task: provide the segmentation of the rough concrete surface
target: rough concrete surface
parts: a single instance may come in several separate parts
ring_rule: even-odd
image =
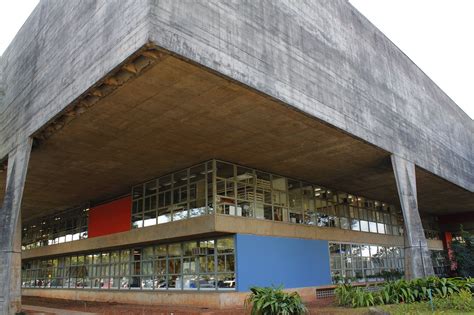
[[[21,216],[20,212],[22,196],[28,167],[28,163],[32,144],[30,139],[26,139],[23,143],[19,144],[13,151],[9,153],[6,191],[2,206],[0,209],[0,225],[1,229],[0,238],[0,314],[13,314],[21,310],[21,305]]]
[[[161,47],[208,67],[271,96],[377,146],[415,162],[419,166],[469,190],[474,191],[474,125],[471,119],[453,102],[406,56],[346,1],[315,1],[311,2],[277,1],[119,1],[58,2],[45,0],[40,3],[7,50],[1,61],[7,87],[5,106],[0,122],[0,156],[5,156],[17,140],[31,135],[88,88],[149,40]]]
[[[218,1],[194,2],[156,1],[151,3],[152,40],[160,46],[195,61],[276,98],[328,123],[388,151],[402,156],[420,166],[469,190],[474,191],[474,122],[402,52],[364,17],[346,1],[269,1]]]
[[[415,164],[395,155],[392,155],[392,162],[398,189],[404,221],[405,231],[405,277],[409,279],[419,278],[434,275],[433,265],[424,232],[423,227],[418,209],[417,192],[416,187]]]
[[[2,254],[3,275],[1,281],[11,281],[4,272],[19,269],[19,256],[12,243],[18,233],[17,222],[29,150],[22,161],[21,176],[11,171],[17,168],[15,150],[47,125],[73,102],[147,44],[152,44],[185,61],[197,64],[221,76],[320,122],[337,131],[333,139],[339,139],[342,133],[372,147],[375,153],[371,158],[380,155],[379,164],[372,162],[372,178],[377,178],[378,172],[388,173],[385,157],[394,154],[408,164],[394,167],[402,206],[409,231],[413,227],[417,235],[408,234],[412,247],[418,239],[426,249],[421,232],[416,194],[415,168],[423,175],[423,188],[439,180],[443,183],[431,187],[445,187],[443,180],[449,181],[453,191],[467,200],[474,191],[474,122],[404,54],[345,0],[292,1],[288,0],[178,1],[171,0],[63,1],[43,0],[32,13],[0,60],[0,161],[9,156],[6,201],[13,195],[15,202],[3,207],[1,213],[7,228],[2,233],[2,250],[11,254]],[[10,308],[10,291],[15,309],[19,304],[19,280],[13,284],[4,286],[0,305]],[[154,109],[157,118],[164,116],[158,103]],[[114,163],[107,160],[102,164],[104,172]],[[234,141],[241,142],[245,134],[236,133]],[[186,135],[180,134],[175,137],[176,142],[185,141]],[[359,169],[351,175],[357,179],[364,170]],[[422,200],[434,192],[425,188]],[[13,177],[18,179],[13,187],[8,180]],[[65,178],[61,184],[67,185],[73,178]],[[11,264],[12,255],[17,257],[17,264]],[[140,92],[148,93],[145,84]],[[118,101],[108,106],[120,106]],[[151,115],[138,111],[133,114]],[[344,163],[339,164],[340,169],[345,169]],[[338,150],[337,144],[330,149]]]

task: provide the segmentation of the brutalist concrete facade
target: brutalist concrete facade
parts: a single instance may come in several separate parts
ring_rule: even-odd
[[[391,163],[404,216],[408,240],[406,269],[408,278],[433,273],[429,262],[424,263],[425,271],[418,270],[419,252],[411,249],[417,246],[427,247],[418,211],[415,166],[455,188],[464,198],[453,209],[474,210],[465,200],[472,199],[474,188],[474,125],[472,120],[403,53],[346,1],[316,1],[310,2],[288,1],[112,1],[61,2],[44,0],[38,5],[0,60],[0,79],[3,71],[4,97],[0,91],[0,157],[8,161],[5,199],[0,216],[2,224],[2,283],[7,283],[1,296],[3,313],[12,313],[18,309],[20,292],[19,279],[8,279],[11,270],[18,270],[19,259],[10,258],[18,254],[18,237],[14,237],[20,212],[20,204],[32,139],[44,130],[74,102],[140,50],[152,47],[191,63],[271,99],[365,143],[382,150],[392,156]],[[68,127],[66,122],[56,129]]]

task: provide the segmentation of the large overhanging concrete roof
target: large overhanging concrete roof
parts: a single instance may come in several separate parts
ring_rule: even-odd
[[[133,184],[212,158],[218,158],[293,177],[396,204],[398,200],[395,182],[388,153],[277,101],[201,67],[167,54],[159,54],[159,60],[137,77],[129,81],[98,101],[57,131],[45,137],[40,133],[31,155],[23,204],[23,217],[28,218],[89,201],[95,202],[129,192]],[[420,207],[429,212],[465,211],[474,205],[470,193],[424,171],[418,170]],[[114,76],[104,81],[114,81]]]
[[[34,215],[88,200],[101,200],[113,195],[128,192],[130,184],[212,157],[221,158],[396,203],[396,190],[389,159],[391,152],[416,162],[420,208],[430,212],[459,212],[473,210],[474,170],[474,124],[428,77],[346,1],[310,2],[271,2],[234,4],[229,2],[125,1],[118,2],[103,1],[94,3],[41,1],[0,61],[7,88],[1,112],[0,137],[0,156],[4,156],[22,139],[47,132],[48,136],[37,144],[32,154],[24,202],[24,215]],[[75,119],[65,124],[62,116],[78,99],[99,97],[103,92],[92,95],[88,91],[144,46],[150,44],[170,53],[145,72],[105,96]],[[56,132],[50,132],[53,122]]]

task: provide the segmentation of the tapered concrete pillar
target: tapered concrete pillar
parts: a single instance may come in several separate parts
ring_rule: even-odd
[[[405,278],[410,279],[418,278],[435,274],[434,273],[430,253],[428,249],[419,212],[418,210],[415,167],[414,163],[407,160],[396,155],[392,155],[391,158],[401,205],[404,219],[405,241]]]
[[[0,314],[5,315],[15,314],[20,311],[21,307],[21,220],[20,209],[31,148],[31,140],[28,139],[16,147],[8,156],[8,165],[5,195],[0,213]]]

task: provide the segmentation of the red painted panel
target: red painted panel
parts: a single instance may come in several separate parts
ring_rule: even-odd
[[[446,249],[448,254],[448,258],[450,262],[450,269],[452,270],[456,270],[457,268],[457,263],[456,263],[453,251],[451,247],[453,236],[452,238],[452,233],[448,232],[445,232],[444,235],[443,241],[445,249]]]
[[[89,212],[88,237],[94,237],[116,233],[130,230],[131,222],[131,195],[114,201],[91,208]]]

